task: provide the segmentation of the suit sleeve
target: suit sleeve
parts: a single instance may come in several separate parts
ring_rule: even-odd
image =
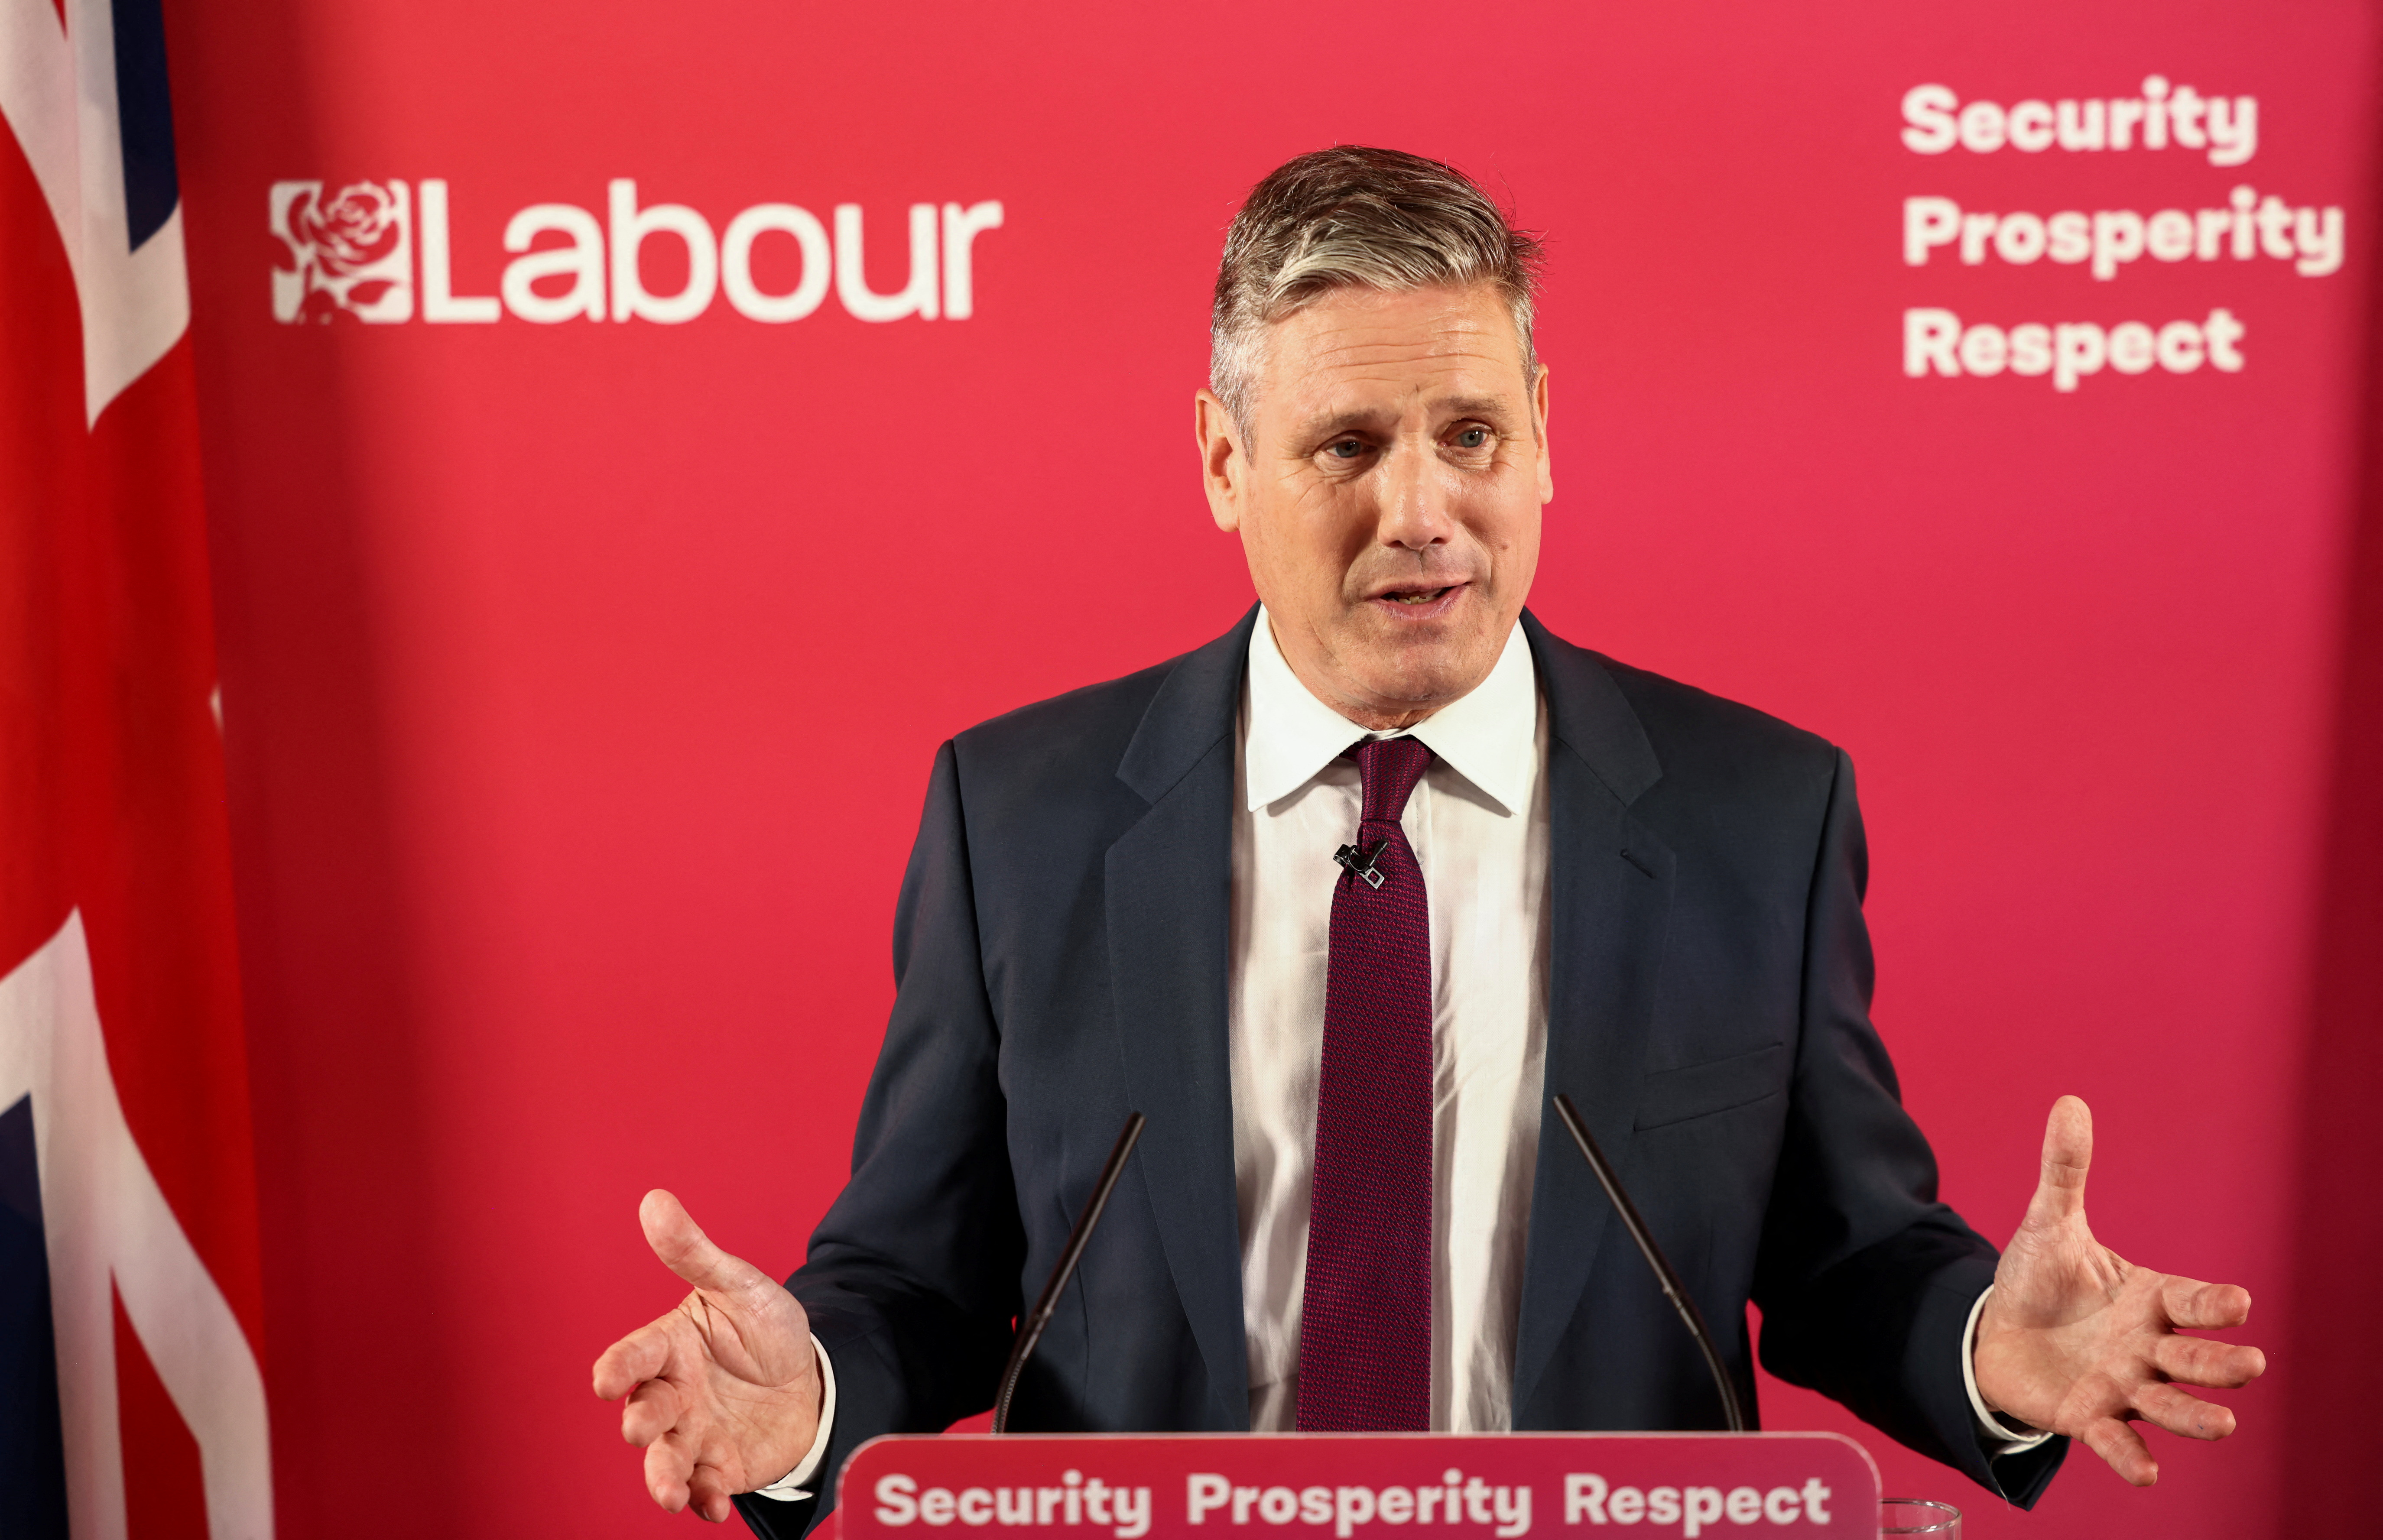
[[[812,1236],[805,1264],[787,1280],[835,1367],[838,1410],[813,1500],[785,1503],[740,1497],[736,1506],[763,1540],[796,1540],[833,1509],[836,1479],[847,1456],[871,1437],[894,1432],[935,1432],[990,1407],[1010,1343],[1025,1245],[1007,1154],[1006,1102],[998,1078],[999,1035],[984,986],[957,753],[947,742],[936,758],[921,825],[900,893],[895,935],[896,1000],[860,1114],[850,1181]]]
[[[2067,1452],[2061,1437],[2011,1456],[1993,1458],[1969,1404],[1961,1360],[1969,1310],[1993,1279],[1998,1252],[1937,1198],[1937,1166],[1925,1139],[1901,1104],[1895,1073],[1870,1016],[1874,967],[1862,909],[1868,859],[1850,760],[1838,753],[1807,908],[1802,1016],[1789,1118],[1757,1269],[1755,1298],[1762,1312],[1760,1359],[1774,1375],[1826,1394],[1908,1447],[1956,1468],[2022,1509],[2039,1498]]]

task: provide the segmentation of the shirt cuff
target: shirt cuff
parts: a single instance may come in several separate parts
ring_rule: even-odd
[[[752,1495],[782,1502],[807,1500],[815,1495],[809,1488],[822,1462],[830,1441],[836,1408],[836,1383],[831,1359],[814,1333],[811,1337],[822,1386],[821,1414],[812,1445],[793,1471],[779,1480],[756,1490]]]
[[[1994,1290],[1991,1285],[1973,1304],[1964,1333],[1961,1356],[1964,1383],[1974,1415],[1994,1459],[2031,1450],[2054,1435],[2049,1431],[2033,1429],[2022,1424],[2019,1430],[2008,1425],[1990,1410],[1978,1390],[1975,1374],[1974,1355],[1978,1325],[1983,1308]]]

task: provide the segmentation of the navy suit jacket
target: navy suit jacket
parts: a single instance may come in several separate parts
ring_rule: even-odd
[[[816,1501],[738,1500],[758,1532],[792,1540],[827,1510],[844,1459],[876,1434],[938,1430],[990,1407],[1022,1302],[1039,1292],[1130,1111],[1144,1113],[1148,1129],[1015,1397],[1018,1430],[1246,1430],[1248,1398],[1228,1055],[1228,919],[1236,724],[1253,610],[1226,636],[1167,663],[995,718],[941,746],[896,912],[896,1001],[859,1120],[851,1177],[789,1282],[834,1363],[839,1407]],[[1990,1461],[1967,1399],[1958,1355],[1969,1310],[1992,1279],[1997,1252],[1936,1197],[1936,1167],[1868,1014],[1873,967],[1860,907],[1867,861],[1849,762],[1833,745],[1767,716],[1570,645],[1524,616],[1550,718],[1552,940],[1544,1087],[1571,1094],[1712,1325],[1747,1405],[1754,1403],[1746,1303],[1761,1307],[1761,1361],[1775,1374],[1829,1394],[1881,1430],[2024,1505],[2037,1497],[2065,1453],[2064,1441]],[[1515,1429],[1718,1428],[1723,1416],[1706,1366],[1554,1116],[1544,1119],[1529,1222],[1513,1390]]]

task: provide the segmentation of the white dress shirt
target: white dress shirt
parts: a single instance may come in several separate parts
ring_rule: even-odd
[[[1435,1141],[1431,1428],[1459,1433],[1508,1431],[1520,1291],[1540,1124],[1550,967],[1548,721],[1527,641],[1517,625],[1483,684],[1408,731],[1435,756],[1401,819],[1427,890],[1434,990]],[[1282,658],[1263,609],[1253,633],[1239,724],[1231,856],[1229,1054],[1251,1426],[1257,1433],[1293,1429],[1332,896],[1340,871],[1331,853],[1354,836],[1361,807],[1360,775],[1345,753],[1369,734],[1308,692]],[[1964,1378],[1982,1434],[1997,1453],[2018,1452],[2050,1435],[2003,1426],[1977,1394],[1971,1362],[1981,1295],[1962,1341]],[[806,1496],[826,1449],[833,1411],[833,1370],[820,1350],[828,1391],[819,1435],[803,1462],[760,1495],[788,1500]]]
[[[1432,965],[1435,1127],[1430,1425],[1437,1431],[1489,1432],[1508,1429],[1515,1332],[1538,1133],[1549,970],[1546,728],[1528,644],[1517,626],[1485,682],[1410,731],[1434,756],[1401,819],[1425,879]],[[1360,773],[1346,751],[1372,736],[1308,692],[1281,656],[1263,610],[1253,634],[1241,708],[1232,841],[1229,1051],[1252,1429],[1287,1432],[1293,1424],[1333,895],[1340,874],[1332,852],[1355,836],[1361,807]]]

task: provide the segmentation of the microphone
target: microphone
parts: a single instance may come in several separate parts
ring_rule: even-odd
[[[1568,1096],[1560,1092],[1551,1099],[1555,1108],[1668,1299],[1701,1350],[1721,1398],[1729,1431],[1746,1433],[1747,1424],[1735,1389],[1708,1327],[1696,1304],[1654,1238]]]
[[[1006,1432],[1010,1403],[1021,1373],[1044,1330],[1103,1214],[1106,1203],[1147,1122],[1142,1113],[1130,1113],[1102,1171],[1093,1194],[1074,1225],[1058,1262],[1031,1310],[1022,1319],[998,1388],[991,1431],[997,1435]]]

